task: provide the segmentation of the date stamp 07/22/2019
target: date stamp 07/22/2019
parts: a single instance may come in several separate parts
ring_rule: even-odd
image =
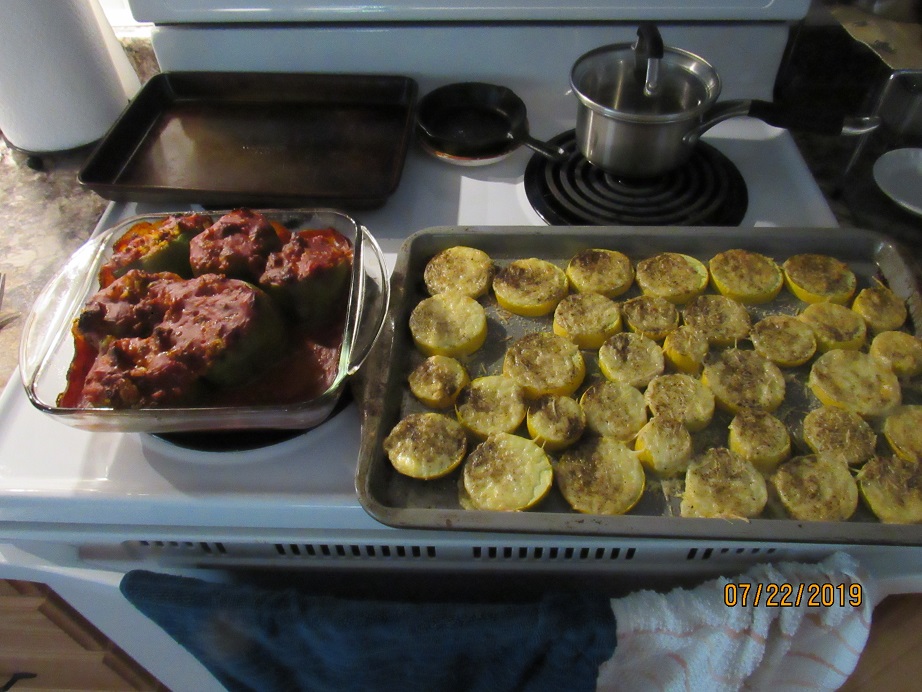
[[[728,607],[799,607],[803,605],[810,607],[860,607],[863,603],[863,591],[861,583],[826,583],[812,582],[799,583],[731,583],[726,584],[724,588],[724,604]]]

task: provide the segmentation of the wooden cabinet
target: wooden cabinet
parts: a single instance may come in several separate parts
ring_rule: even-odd
[[[158,681],[110,641],[90,623],[45,585],[26,581],[0,580],[0,690],[17,674],[21,674],[10,688],[12,692],[23,690],[167,690]]]

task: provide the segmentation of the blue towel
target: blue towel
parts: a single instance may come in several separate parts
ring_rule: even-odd
[[[614,616],[608,598],[600,593],[549,593],[536,600],[519,603],[438,603],[356,599],[308,594],[292,589],[268,589],[246,585],[217,584],[191,578],[138,570],[127,573],[120,584],[126,598],[190,652],[230,691],[280,691],[391,692],[411,690],[437,690],[441,692],[545,692],[595,690],[599,666],[613,655],[616,641]]]

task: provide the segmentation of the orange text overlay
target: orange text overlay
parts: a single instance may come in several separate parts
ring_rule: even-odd
[[[810,607],[860,607],[863,602],[863,592],[862,585],[857,583],[798,583],[764,583],[727,583],[724,588],[724,602],[727,607],[799,607],[803,605]]]

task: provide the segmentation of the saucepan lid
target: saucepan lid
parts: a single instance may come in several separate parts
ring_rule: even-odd
[[[688,51],[663,45],[657,30],[652,25],[648,25],[651,37],[640,29],[636,43],[619,43],[600,47],[586,53],[577,60],[571,71],[571,85],[577,98],[587,107],[609,118],[646,122],[669,122],[701,116],[719,98],[721,83],[716,69],[704,59]]]

